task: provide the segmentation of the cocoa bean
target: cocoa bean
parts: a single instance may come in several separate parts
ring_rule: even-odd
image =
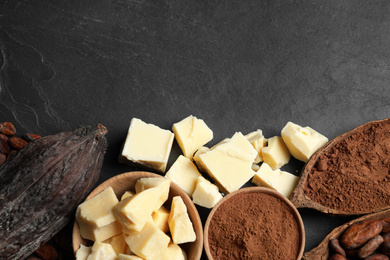
[[[0,166],[6,162],[7,158],[8,157],[4,154],[0,153]]]
[[[18,137],[10,137],[8,141],[8,142],[12,148],[15,148],[13,149],[19,150],[23,148],[27,143],[28,142],[23,139]]]
[[[389,257],[383,254],[376,253],[376,254],[371,255],[363,259],[366,260],[389,260]]]
[[[381,236],[383,237],[383,241],[380,247],[380,251],[385,254],[389,256],[390,256],[390,233],[388,233]]]
[[[346,260],[348,259],[344,256],[340,254],[334,254],[328,259],[331,260]]]
[[[383,241],[384,240],[381,235],[378,235],[376,236],[368,241],[368,242],[359,249],[357,256],[360,258],[365,258],[369,256],[374,253],[375,250],[379,248],[380,245]]]
[[[349,250],[345,250],[347,258],[350,259],[352,259],[357,258],[357,254],[359,249],[347,249]]]
[[[37,134],[26,133],[23,137],[27,142],[30,142],[35,140],[39,138],[41,138],[41,136]]]
[[[383,227],[382,232],[385,233],[390,233],[390,218],[384,218],[386,219],[382,219],[383,225]]]
[[[359,247],[364,244],[369,240],[374,237],[380,233],[383,227],[383,222],[379,220],[367,220],[365,221],[361,221],[356,223],[352,225],[345,231],[340,240],[341,246],[345,249],[353,249]]]
[[[345,250],[341,247],[338,239],[334,238],[332,239],[330,239],[329,244],[330,248],[333,253],[338,254],[345,256],[346,256],[346,254]]]
[[[16,129],[14,125],[10,122],[3,122],[1,123],[0,124],[0,133],[10,136],[11,136],[16,134]]]
[[[8,143],[8,139],[10,139],[5,135],[0,133],[0,153],[7,154],[9,153],[11,149]]]
[[[50,244],[46,243],[42,245],[41,246],[41,247],[35,251],[35,254],[39,256],[43,260],[56,260],[58,256],[58,254],[56,248]]]

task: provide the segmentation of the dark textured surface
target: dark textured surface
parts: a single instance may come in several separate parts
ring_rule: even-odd
[[[278,134],[287,121],[310,126],[331,139],[365,122],[389,117],[390,107],[390,3],[384,0],[374,1],[349,0],[335,1],[179,1],[175,0],[49,1],[3,1],[0,5],[0,121],[13,121],[20,133],[31,132],[46,135],[77,127],[82,124],[95,125],[100,122],[107,127],[109,146],[100,181],[122,172],[135,169],[118,163],[117,158],[131,118],[135,117],[168,129],[176,122],[191,114],[203,119],[214,132],[213,144],[240,131],[246,133],[260,128],[267,138]],[[306,251],[316,246],[329,231],[348,219],[330,217],[308,210],[300,210],[305,223],[307,239]],[[170,162],[181,152],[175,143]],[[302,165],[294,162],[289,171],[298,171]],[[204,219],[208,211],[200,210]]]

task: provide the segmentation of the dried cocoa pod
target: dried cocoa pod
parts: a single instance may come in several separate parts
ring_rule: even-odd
[[[390,233],[387,233],[382,236],[383,237],[383,241],[380,247],[380,251],[385,254],[389,256],[390,256]]]
[[[384,218],[386,219],[382,219],[383,225],[383,227],[382,232],[385,233],[390,233],[390,218]]]
[[[58,257],[58,253],[55,247],[50,244],[46,243],[42,245],[35,251],[35,254],[43,260],[56,260]]]
[[[9,153],[11,149],[8,143],[8,139],[10,139],[5,135],[0,133],[0,153],[7,154]]]
[[[360,258],[365,258],[369,256],[374,253],[375,250],[379,248],[379,247],[383,241],[383,239],[381,235],[378,235],[376,236],[368,241],[368,242],[359,249],[357,255]]]
[[[98,128],[82,127],[73,130],[39,138],[16,153],[13,158],[0,168],[0,259],[12,260],[17,259],[24,259],[53,237],[57,233],[72,219],[76,208],[90,192],[98,180],[108,142],[104,136],[108,132],[104,126],[98,124]]]
[[[383,254],[376,253],[376,254],[371,255],[363,259],[366,260],[389,260],[389,257]]]
[[[331,260],[346,260],[348,259],[344,256],[340,254],[334,254],[328,259]]]
[[[7,158],[8,157],[4,154],[0,153],[0,166],[4,164],[6,162]]]
[[[39,138],[41,138],[41,136],[37,134],[26,133],[23,137],[27,142],[31,142]]]
[[[16,129],[14,125],[10,122],[3,122],[1,123],[0,124],[0,133],[10,136],[11,136],[16,134]]]
[[[367,220],[365,221],[361,221],[356,223],[352,225],[345,231],[340,240],[341,246],[345,249],[353,249],[359,247],[364,244],[369,240],[374,237],[380,233],[383,227],[383,222],[379,220]]]
[[[22,138],[13,136],[9,138],[8,142],[10,146],[11,147],[16,150],[19,150],[23,148],[27,143],[28,142],[23,139]]]
[[[329,243],[330,249],[331,249],[333,253],[343,255],[341,256],[346,256],[346,252],[345,251],[341,246],[338,239],[334,238],[332,239],[330,239]]]

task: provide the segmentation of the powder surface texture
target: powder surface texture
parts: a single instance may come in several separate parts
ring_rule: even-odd
[[[271,195],[262,193],[239,193],[234,197],[220,205],[210,222],[208,235],[211,254],[215,260],[232,259],[257,259],[280,260],[294,260],[298,257],[300,236],[298,225],[294,215],[285,202]]]
[[[382,122],[354,134],[341,141],[320,156],[316,164],[308,175],[306,187],[304,189],[304,193],[313,200],[323,205],[341,212],[366,212],[385,207],[390,205],[390,124]]]

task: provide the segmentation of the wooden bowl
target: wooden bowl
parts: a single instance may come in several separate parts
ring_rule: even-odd
[[[196,235],[196,241],[189,243],[181,244],[182,247],[186,252],[189,259],[197,260],[201,258],[203,247],[203,232],[201,219],[195,206],[187,194],[178,186],[175,183],[171,182],[169,197],[166,203],[167,207],[170,204],[174,196],[181,196],[186,206],[190,218],[193,224]],[[93,197],[105,189],[111,186],[119,199],[125,191],[135,191],[134,188],[137,180],[146,177],[163,177],[154,173],[139,171],[134,172],[129,172],[118,175],[109,179],[101,184],[92,191],[86,199],[87,200]],[[79,227],[76,221],[75,221],[73,229],[72,242],[74,253],[80,248],[80,244],[87,245],[92,242],[84,239],[80,236]]]
[[[355,134],[365,134],[367,138],[370,133],[370,129],[381,124],[390,124],[390,119],[383,119],[385,120],[372,121],[362,125],[335,138],[329,142],[322,148],[317,151],[309,160],[305,165],[302,170],[299,182],[298,182],[297,186],[290,197],[291,202],[298,208],[309,208],[314,209],[329,215],[338,216],[355,216],[373,213],[388,209],[390,208],[390,205],[378,208],[367,209],[359,211],[357,210],[348,210],[344,208],[338,210],[322,204],[316,201],[312,200],[309,196],[305,194],[305,189],[309,184],[308,177],[314,167],[316,167],[322,156],[338,144],[349,138]],[[378,184],[376,186],[379,191],[384,189]],[[332,188],[329,192],[333,192],[335,198],[337,196]],[[355,195],[356,201],[360,201],[360,197]],[[366,151],[373,150],[369,147],[366,147]],[[388,143],[390,140],[382,140]],[[347,153],[344,151],[340,151],[339,153]],[[374,175],[375,171],[370,174]],[[386,194],[386,191],[382,192]]]
[[[217,212],[225,207],[233,199],[237,196],[249,194],[252,195],[252,194],[257,195],[266,194],[278,199],[282,202],[281,203],[286,205],[288,210],[292,213],[293,217],[297,224],[299,237],[299,245],[297,249],[298,254],[296,259],[301,259],[304,251],[305,243],[305,234],[304,225],[300,215],[298,211],[290,201],[282,195],[274,190],[269,188],[261,187],[246,187],[231,193],[226,196],[215,205],[211,211],[206,221],[204,229],[204,246],[205,252],[209,260],[213,260],[214,259],[211,251],[212,249],[210,245],[209,236],[209,231],[214,228],[216,228],[212,226],[212,220],[215,216]],[[252,203],[248,200],[244,200],[244,204],[248,204]],[[273,210],[278,210],[278,207],[273,207]],[[235,225],[234,223],[232,228],[239,228]],[[286,220],[281,218],[281,222],[284,222]],[[257,218],[261,218],[260,213]],[[280,248],[276,248],[276,251],[280,250]],[[247,214],[244,213],[244,218]],[[258,258],[258,255],[253,258]],[[272,210],[268,208],[266,210]],[[251,224],[256,224],[254,223],[248,223]]]
[[[310,251],[305,253],[302,259],[307,260],[325,260],[329,259],[330,255],[329,245],[329,241],[334,238],[340,238],[344,231],[353,224],[360,221],[369,220],[378,220],[390,217],[390,209],[377,213],[369,214],[353,220],[336,228],[324,238],[324,240],[315,248]]]

